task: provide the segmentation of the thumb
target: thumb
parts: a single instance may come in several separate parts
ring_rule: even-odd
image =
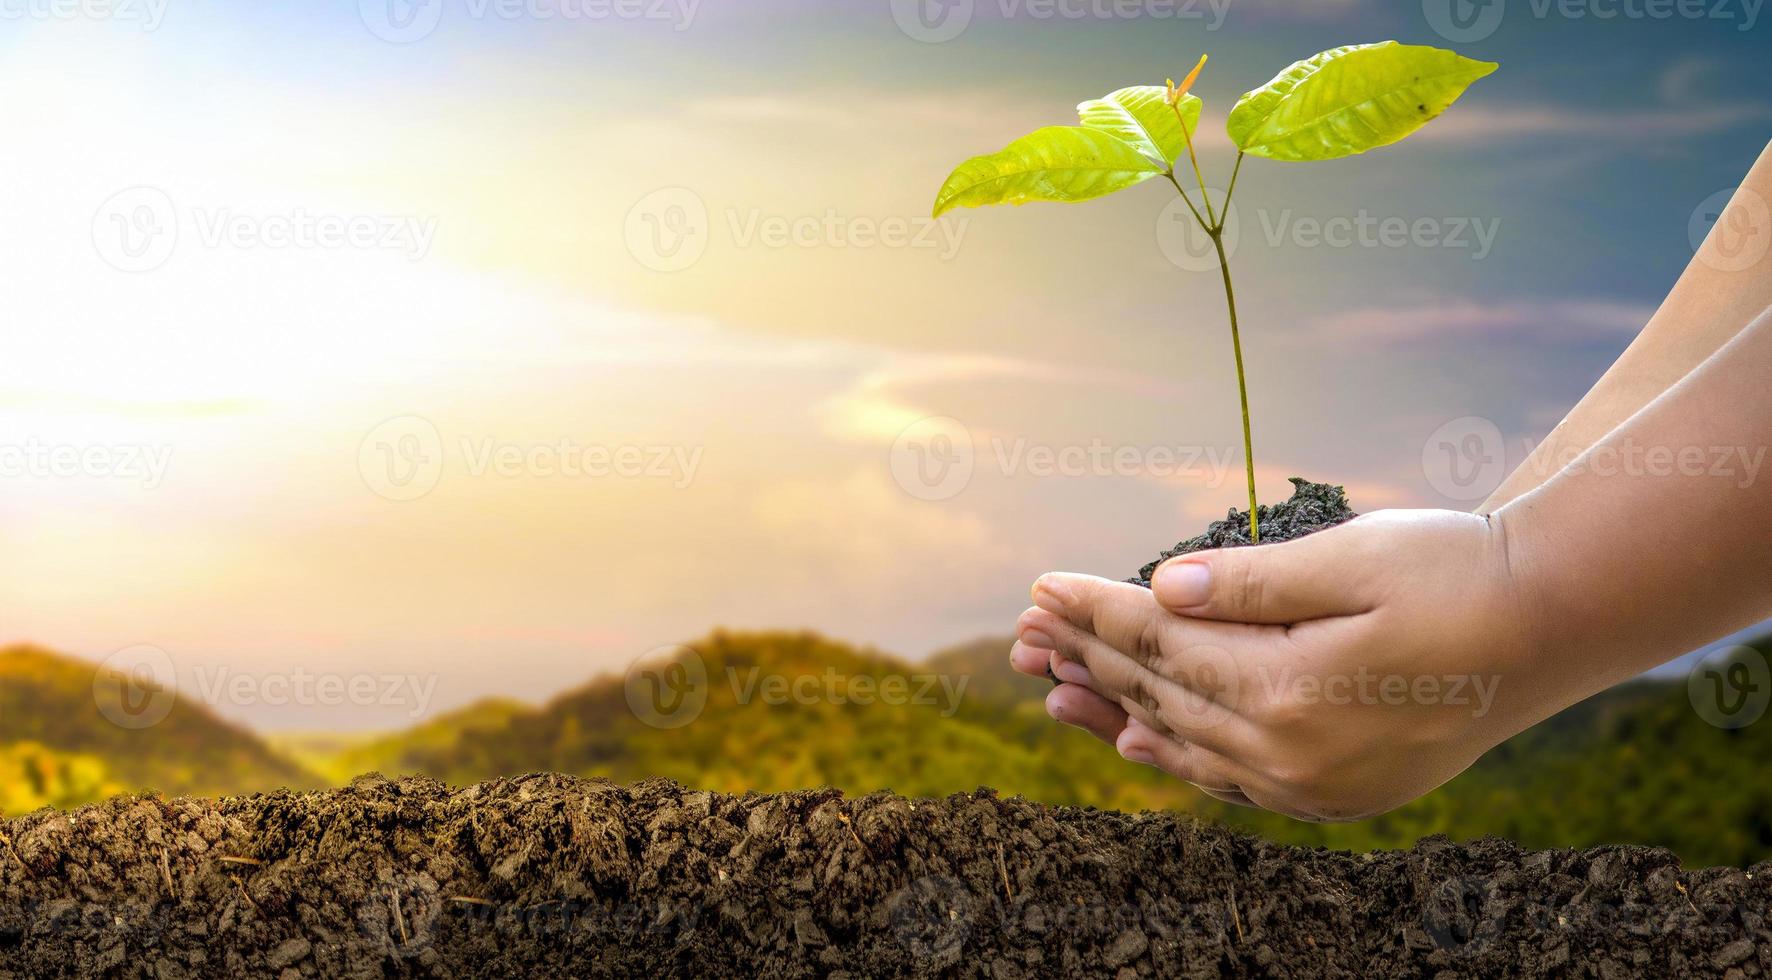
[[[1291,624],[1367,611],[1357,588],[1363,567],[1346,537],[1325,531],[1292,542],[1198,552],[1173,559],[1161,565],[1152,578],[1152,592],[1158,603],[1171,612],[1192,618],[1256,624]]]

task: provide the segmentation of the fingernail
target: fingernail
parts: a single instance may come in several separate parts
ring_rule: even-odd
[[[1020,634],[1020,640],[1026,646],[1036,649],[1053,651],[1057,650],[1057,644],[1046,632],[1036,629],[1031,628],[1023,630]]]
[[[1190,608],[1204,604],[1210,596],[1210,567],[1201,562],[1172,561],[1159,568],[1152,582],[1153,594],[1161,605],[1172,608]]]
[[[1148,752],[1142,749],[1134,748],[1125,751],[1121,753],[1123,758],[1128,761],[1140,764],[1154,766],[1155,764],[1154,757]]]
[[[1093,677],[1086,666],[1061,658],[1055,658],[1052,668],[1058,679],[1066,683],[1088,686],[1092,684]]]
[[[1038,607],[1054,614],[1064,615],[1073,598],[1069,588],[1054,576],[1046,575],[1036,581],[1033,591],[1033,600]]]

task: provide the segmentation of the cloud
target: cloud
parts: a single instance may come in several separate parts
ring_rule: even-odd
[[[1600,300],[1567,300],[1484,303],[1464,299],[1404,306],[1357,309],[1319,319],[1311,327],[1312,333],[1342,341],[1355,341],[1371,344],[1412,344],[1446,340],[1519,340],[1540,343],[1575,343],[1633,337],[1656,312],[1653,307]]]
[[[1553,135],[1622,144],[1641,144],[1713,134],[1772,118],[1772,107],[1739,104],[1694,108],[1639,109],[1621,112],[1526,104],[1505,109],[1483,105],[1456,106],[1410,139],[1418,141],[1461,144],[1502,142]]]

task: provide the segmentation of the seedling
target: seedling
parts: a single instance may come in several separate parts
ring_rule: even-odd
[[[1128,87],[1078,105],[1081,126],[1048,126],[1016,140],[999,152],[969,159],[948,176],[933,205],[936,218],[952,208],[1035,201],[1077,202],[1099,197],[1160,177],[1169,180],[1215,248],[1222,275],[1238,381],[1248,487],[1251,542],[1260,542],[1251,420],[1233,284],[1224,243],[1224,225],[1245,155],[1291,162],[1333,159],[1361,153],[1402,140],[1444,111],[1475,81],[1499,67],[1437,48],[1385,42],[1338,47],[1293,64],[1265,85],[1242,96],[1228,115],[1226,129],[1238,152],[1228,186],[1218,207],[1209,199],[1191,137],[1201,117],[1202,99],[1188,93],[1207,61],[1204,55],[1180,85]],[[1197,207],[1175,172],[1183,151],[1202,200]]]

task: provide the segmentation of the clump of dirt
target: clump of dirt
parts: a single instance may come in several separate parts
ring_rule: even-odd
[[[71,813],[46,810],[4,822],[0,846],[0,973],[14,975],[214,976],[866,976],[939,974],[1000,977],[1095,976],[1763,976],[1772,966],[1772,867],[1683,872],[1667,850],[1623,847],[1528,853],[1497,839],[1462,845],[1432,837],[1408,851],[1363,855],[1283,847],[1176,815],[1051,807],[980,791],[937,801],[819,791],[733,797],[655,780],[629,785],[540,774],[454,790],[429,779],[364,777],[341,791],[209,799],[122,797]]]
[[[1258,505],[1261,542],[1267,544],[1291,540],[1347,522],[1358,516],[1349,506],[1344,488],[1336,485],[1314,483],[1293,476],[1294,495],[1286,501],[1272,506]],[[1177,556],[1205,550],[1251,545],[1249,513],[1231,509],[1225,519],[1211,523],[1204,534],[1181,542],[1141,568],[1137,575],[1125,581],[1149,588],[1151,576],[1162,563]]]

